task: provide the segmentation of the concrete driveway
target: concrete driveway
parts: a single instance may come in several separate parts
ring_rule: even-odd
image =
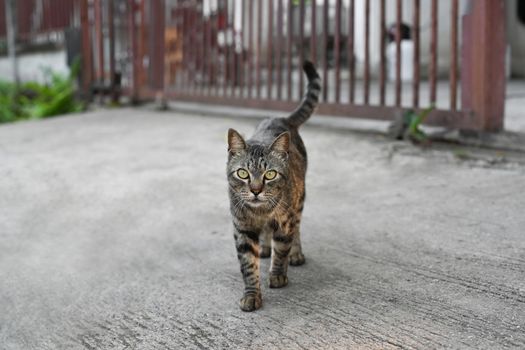
[[[229,126],[250,135],[256,121],[124,109],[0,126],[0,349],[340,349],[525,348],[525,161],[493,161],[493,155],[464,156],[476,151],[445,147],[423,151],[403,143],[394,143],[379,136],[308,125],[302,129],[310,158],[305,212],[302,227],[306,265],[289,270],[289,287],[270,291],[266,282],[269,261],[262,262],[264,308],[254,313],[243,313],[238,306],[242,284],[231,231],[225,181],[226,131]]]

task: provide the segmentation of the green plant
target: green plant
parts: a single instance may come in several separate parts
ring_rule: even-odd
[[[84,110],[84,104],[77,100],[75,96],[75,81],[80,69],[80,61],[78,58],[73,64],[69,74],[65,76],[56,73],[49,69],[44,71],[47,82],[44,85],[36,82],[26,82],[17,87],[14,83],[0,81],[0,123],[11,122],[19,120],[36,119],[51,117],[62,114],[78,112]]]
[[[410,111],[406,114],[408,119],[407,121],[408,126],[407,135],[409,139],[416,142],[421,143],[429,141],[428,136],[420,127],[423,122],[430,113],[435,108],[433,104],[431,106],[423,110],[419,114],[414,111]]]
[[[397,114],[388,128],[388,135],[397,140],[410,140],[412,143],[429,145],[430,140],[426,133],[421,129],[421,125],[429,114],[435,108],[432,104],[431,106],[419,112],[419,113],[413,110],[409,110],[401,114],[402,113]]]

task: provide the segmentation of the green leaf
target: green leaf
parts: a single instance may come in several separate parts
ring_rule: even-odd
[[[62,114],[79,112],[84,109],[84,104],[76,100],[75,95],[76,78],[80,70],[80,59],[76,58],[72,66],[69,74],[65,75],[54,72],[48,68],[42,68],[44,74],[46,78],[47,84],[42,84],[33,81],[22,83],[18,90],[13,83],[0,80],[0,123],[11,122],[19,120],[44,118]]]
[[[431,112],[435,109],[435,105],[431,105],[431,106],[423,110],[419,113],[412,112],[410,117],[408,133],[412,137],[419,141],[423,141],[428,138],[425,132],[419,128],[421,125]]]

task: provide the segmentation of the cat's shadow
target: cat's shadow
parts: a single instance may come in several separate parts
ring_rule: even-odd
[[[306,263],[300,266],[288,266],[288,276],[289,282],[286,287],[277,289],[269,288],[268,284],[268,280],[271,258],[261,259],[260,269],[261,273],[261,283],[263,290],[267,293],[269,292],[273,294],[275,292],[286,291],[286,293],[293,293],[298,290],[302,290],[306,289],[313,294],[318,294],[330,290],[332,285],[343,278],[348,282],[352,280],[352,277],[338,269],[328,264],[314,258],[310,257],[306,255]]]

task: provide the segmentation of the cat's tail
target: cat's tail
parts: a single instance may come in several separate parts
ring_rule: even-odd
[[[292,127],[298,127],[305,122],[312,114],[317,106],[321,89],[321,80],[312,62],[305,60],[303,64],[303,69],[308,79],[307,90],[300,104],[297,108],[287,119],[288,124]]]

